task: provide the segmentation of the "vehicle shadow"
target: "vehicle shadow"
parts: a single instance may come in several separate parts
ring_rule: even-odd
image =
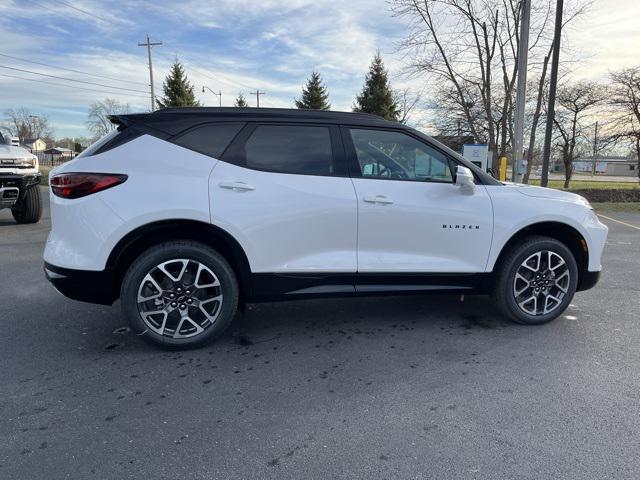
[[[267,303],[247,305],[245,313],[239,313],[223,336],[213,343],[192,351],[229,352],[263,344],[273,347],[285,346],[300,350],[319,348],[317,345],[338,349],[359,344],[359,337],[373,343],[391,338],[401,338],[405,336],[422,339],[426,342],[443,335],[452,336],[486,332],[490,337],[495,331],[520,328],[498,314],[488,296],[466,296],[462,302],[460,295],[412,295],[357,298],[341,298]],[[115,329],[114,343],[107,344],[107,349],[125,351],[121,347],[126,343],[126,351],[164,352],[157,347],[148,344],[131,332],[121,335],[126,329],[124,321],[119,315],[119,309],[114,308],[115,314],[122,325]]]

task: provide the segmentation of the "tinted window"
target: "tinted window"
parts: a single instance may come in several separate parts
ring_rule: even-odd
[[[121,133],[115,129],[105,135],[91,145],[82,152],[77,158],[86,157],[93,155],[97,151],[106,144],[118,136]]]
[[[329,128],[316,126],[274,126],[265,125],[257,127],[245,144],[246,166],[250,168],[284,173],[318,175],[329,175],[333,173],[332,160],[331,141]]]
[[[210,156],[215,158],[219,158],[230,143],[243,126],[242,124],[212,124],[200,126],[188,132],[173,140],[173,142],[184,147]]]
[[[452,175],[446,155],[404,133],[393,131],[357,129],[350,129],[351,134],[362,176],[366,177],[443,182],[452,182]]]

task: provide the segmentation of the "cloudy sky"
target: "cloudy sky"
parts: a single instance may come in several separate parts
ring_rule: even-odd
[[[253,106],[256,99],[248,94],[258,89],[267,93],[261,99],[261,106],[290,107],[311,69],[320,70],[330,90],[330,99],[334,109],[348,110],[360,88],[371,58],[377,49],[381,51],[389,68],[394,87],[409,86],[421,89],[420,79],[408,79],[402,75],[403,59],[397,48],[398,41],[407,34],[405,19],[393,17],[386,0],[181,0],[0,0],[0,112],[10,108],[28,107],[33,113],[49,115],[57,137],[88,135],[84,124],[90,102],[108,97],[129,103],[133,110],[143,111],[149,108],[146,50],[136,45],[149,33],[153,41],[162,41],[163,45],[153,50],[156,85],[160,85],[171,63],[176,56],[182,61],[202,103],[217,106],[217,96],[200,92],[203,85],[223,92],[223,104],[230,105],[239,92],[243,92]],[[580,62],[572,65],[575,77],[601,79],[611,70],[640,63],[640,0],[595,0],[589,12],[567,32],[567,44]],[[26,71],[43,73],[54,77],[36,75]],[[79,80],[74,82],[53,77]]]

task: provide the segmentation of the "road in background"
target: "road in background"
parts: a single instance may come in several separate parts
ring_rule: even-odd
[[[637,230],[604,219],[610,228],[601,283],[593,290],[577,294],[565,316],[543,327],[522,327],[501,320],[486,297],[431,296],[323,300],[253,305],[216,344],[196,351],[168,352],[151,347],[129,332],[118,309],[74,302],[59,296],[43,277],[41,256],[49,226],[48,209],[39,225],[16,226],[6,210],[0,213],[0,365],[0,478],[57,479],[226,479],[514,478],[640,478],[640,324],[640,236]],[[609,213],[609,217],[640,226],[640,215]]]

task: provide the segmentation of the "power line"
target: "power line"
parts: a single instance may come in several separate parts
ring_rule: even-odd
[[[139,93],[145,93],[147,92],[116,86],[107,85],[99,83],[91,82],[57,76],[18,68],[1,65],[0,64],[0,68],[2,68],[20,72],[34,74],[47,77],[52,78],[79,83],[97,86],[109,88],[134,92]]]
[[[114,94],[134,97],[141,98],[146,98],[146,96],[139,95],[127,93],[115,92],[93,89],[81,87],[74,85],[69,85],[53,82],[43,80],[33,79],[12,75],[5,74],[0,74],[1,77],[4,77],[28,81],[46,84],[49,85],[59,86],[92,92],[99,93],[110,94]]]
[[[54,0],[55,2],[63,5],[74,10],[79,12],[97,19],[103,22],[107,23],[116,24],[112,20],[108,20],[93,13],[75,6],[61,0]]]
[[[5,57],[24,62],[57,69],[94,77],[101,78],[127,83],[137,84],[146,86],[148,84],[145,83],[127,80],[124,80],[109,76],[86,72],[81,71],[77,70],[44,63],[34,61],[2,53],[0,53],[0,56]]]
[[[207,70],[209,68],[197,63],[190,58],[185,56],[180,53],[176,51],[176,56],[180,58],[184,62],[190,64],[190,68],[195,72],[213,81],[225,83],[236,88],[241,87],[240,90],[244,89],[243,88],[251,90],[256,88],[249,86],[237,81],[231,81],[226,79],[218,73],[219,77],[213,76],[213,74],[207,73],[194,67],[194,65],[200,68]],[[173,61],[174,59],[167,54],[161,54],[162,56],[167,58]]]

